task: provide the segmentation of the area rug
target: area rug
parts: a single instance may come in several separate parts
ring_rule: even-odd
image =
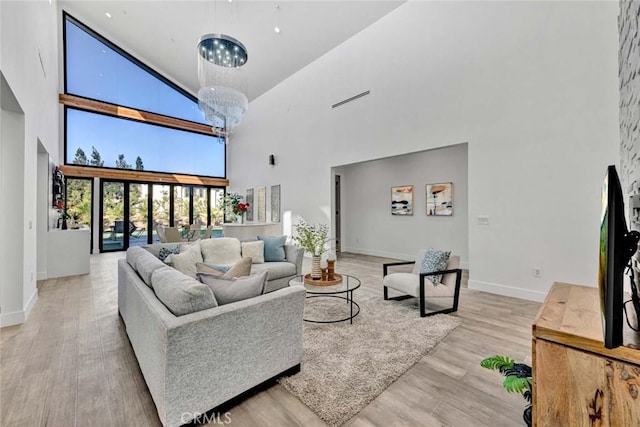
[[[332,427],[341,426],[380,394],[399,377],[416,363],[461,323],[461,319],[448,315],[437,315],[421,319],[414,300],[396,301],[384,301],[381,297],[357,291],[354,299],[362,309],[352,325],[347,322],[335,324],[316,324],[304,322],[304,353],[301,372],[293,376],[279,379],[280,383]],[[306,300],[305,318],[326,319],[344,317],[348,311],[348,304],[342,300],[319,298]]]

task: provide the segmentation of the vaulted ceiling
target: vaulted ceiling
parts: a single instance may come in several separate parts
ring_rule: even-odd
[[[62,9],[169,78],[193,94],[198,91],[196,44],[204,33],[224,33],[239,39],[248,49],[249,59],[243,70],[247,75],[249,100],[253,100],[293,74],[368,26],[402,4],[406,0],[374,1],[247,1],[243,0],[171,1],[90,1],[62,0],[58,2]]]

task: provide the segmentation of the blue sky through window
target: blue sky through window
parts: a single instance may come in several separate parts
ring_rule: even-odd
[[[157,172],[180,173],[216,177],[225,177],[225,145],[220,139],[210,136],[88,112],[67,107],[66,111],[67,117],[67,143],[66,162],[72,165],[78,148],[82,149],[89,160],[94,146],[104,162],[104,167],[114,167],[119,154],[124,154],[126,162],[135,168],[136,159],[139,155],[143,162],[144,170]]]
[[[143,110],[199,123],[208,124],[196,102],[128,59],[104,43],[95,38],[70,20],[65,19],[66,39],[66,89],[67,93]]]

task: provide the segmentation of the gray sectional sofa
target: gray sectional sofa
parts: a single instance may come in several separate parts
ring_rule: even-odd
[[[130,248],[125,259],[118,260],[118,308],[141,370],[157,409],[159,417],[164,426],[178,426],[189,422],[210,410],[224,406],[256,387],[280,375],[292,373],[299,369],[302,358],[302,321],[306,291],[303,287],[284,287],[257,297],[176,316],[156,296],[152,285],[162,279],[165,284],[167,275],[183,274],[168,267],[150,252],[139,248]],[[272,280],[273,287],[280,286],[281,278]],[[178,281],[195,280],[183,275]]]

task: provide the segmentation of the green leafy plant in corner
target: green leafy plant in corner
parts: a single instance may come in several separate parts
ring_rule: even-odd
[[[297,234],[292,238],[298,245],[313,256],[320,256],[320,255],[330,249],[325,248],[325,244],[331,239],[327,239],[329,228],[326,224],[312,225],[307,223],[303,220],[300,220],[298,224],[294,225]]]
[[[523,413],[523,418],[527,426],[531,426],[532,412],[531,404],[532,400],[532,371],[530,366],[521,363],[517,363],[512,359],[506,356],[498,355],[483,359],[480,364],[484,368],[491,370],[497,370],[505,376],[505,380],[503,382],[503,386],[508,392],[521,394],[528,403]]]

